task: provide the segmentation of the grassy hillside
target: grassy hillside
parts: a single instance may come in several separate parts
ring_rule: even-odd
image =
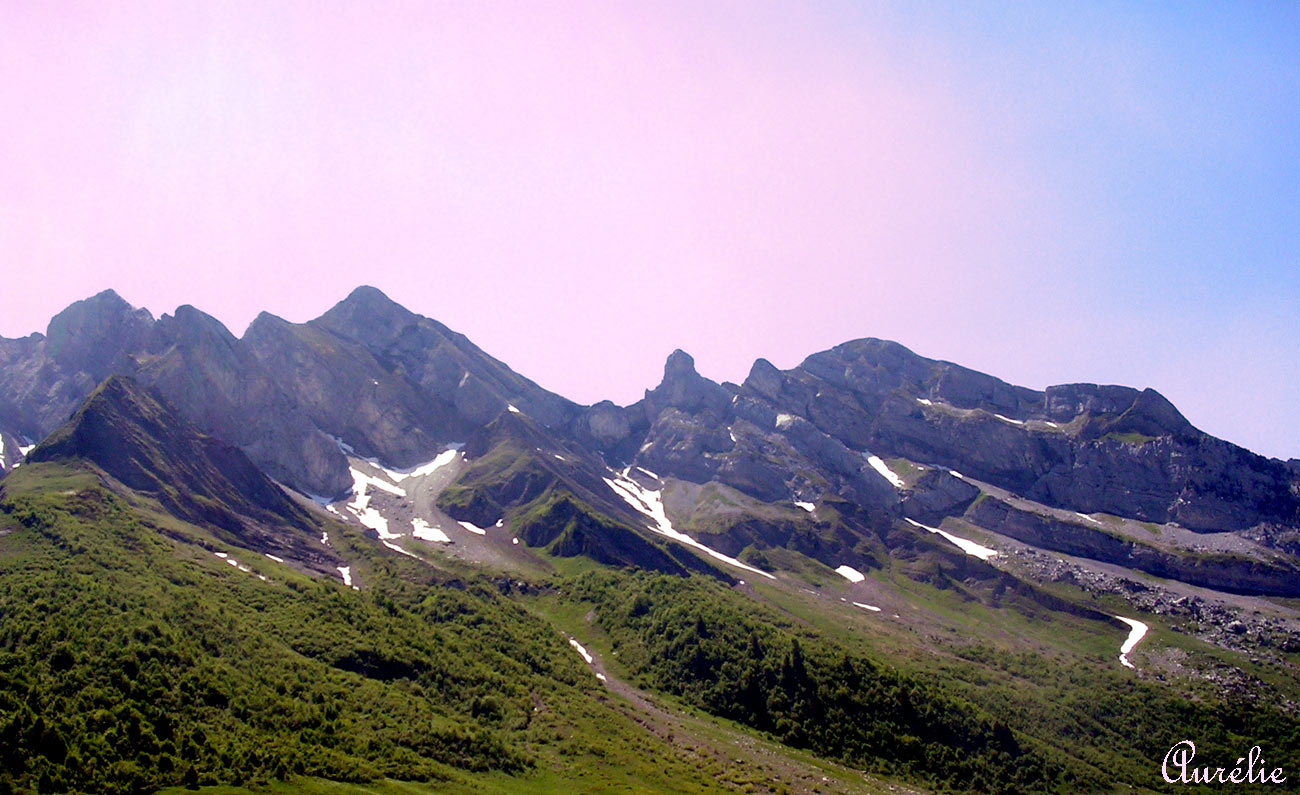
[[[0,792],[146,792],[169,786],[249,783],[302,775],[356,782],[385,778],[437,782],[467,771],[619,783],[643,782],[647,788],[691,792],[711,787],[711,779],[672,746],[654,740],[623,714],[602,706],[603,692],[564,637],[481,582],[457,580],[411,560],[374,551],[336,527],[331,542],[346,547],[368,589],[358,592],[333,581],[313,579],[257,554],[223,546],[201,531],[109,493],[91,469],[39,463],[21,468],[2,483],[0,505]]]

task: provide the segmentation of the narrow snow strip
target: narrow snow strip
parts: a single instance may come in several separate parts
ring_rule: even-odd
[[[416,517],[411,520],[413,528],[413,536],[418,539],[435,542],[448,543],[451,541],[450,537],[443,531],[439,528],[434,527],[430,525],[423,519]]]
[[[853,583],[858,583],[865,580],[865,576],[857,570],[847,565],[841,565],[835,569],[836,572]]]
[[[955,470],[949,470],[950,474],[955,477],[959,479],[965,479],[965,476],[961,473]]]
[[[354,587],[356,586],[352,586],[352,580],[350,567],[338,567],[337,571],[339,571],[343,581],[346,586]]]
[[[1093,517],[1079,512],[1075,512],[1076,516],[1087,521],[1098,525],[1102,525],[1103,523]]]
[[[1122,665],[1131,668],[1135,667],[1128,659],[1127,655],[1134,649],[1148,631],[1148,626],[1142,622],[1120,616],[1114,616],[1118,619],[1128,625],[1131,629],[1127,638],[1121,647],[1119,658]]]
[[[640,466],[635,467],[640,471],[648,476],[657,480],[659,477],[656,473],[644,468]]]
[[[874,470],[891,483],[896,489],[902,489],[905,485],[901,478],[888,467],[882,459],[875,455],[867,453],[865,455],[869,464]]]
[[[969,540],[964,539],[942,530],[924,525],[910,518],[905,518],[907,522],[918,528],[940,535],[970,555],[986,560],[997,555],[997,551]]]
[[[810,513],[815,513],[815,506],[812,502],[795,501],[794,505]]]
[[[458,521],[458,524],[468,531],[478,535],[485,535],[486,531],[467,521]]]
[[[343,441],[341,437],[331,436],[330,438],[334,441],[340,450],[346,454],[355,454],[355,449],[350,445]]]
[[[583,646],[574,638],[569,638],[568,642],[572,647],[576,649],[583,658],[587,664],[591,664],[593,662],[593,658]]]
[[[621,474],[615,473],[617,479],[603,478],[604,482],[632,507],[650,519],[649,529],[691,547],[699,550],[712,557],[728,564],[774,580],[775,576],[755,568],[710,548],[683,533],[675,530],[665,514],[661,498],[661,492],[648,490],[627,476],[628,469]]]
[[[853,605],[866,610],[873,612],[881,612],[881,608],[872,605],[856,602],[852,602]]]
[[[927,406],[933,406],[933,401],[929,399],[923,398],[917,398],[917,403]]]
[[[1061,426],[1057,423],[1052,421],[1044,421],[1045,424],[1053,428],[1058,428]]]
[[[275,562],[280,563],[284,563],[283,559],[279,557],[268,553],[264,553],[265,557]]]
[[[408,551],[401,547],[385,539],[381,538],[381,543],[386,547],[401,554],[418,559],[420,558],[413,553]]]
[[[217,557],[224,560],[228,558],[228,554],[223,552],[214,552],[213,554]]]
[[[1000,414],[995,413],[994,416],[998,419],[1011,424],[1023,426],[1025,423],[1024,421],[1020,420],[1013,419]]]
[[[552,453],[553,457],[563,462],[567,460],[563,455]]]

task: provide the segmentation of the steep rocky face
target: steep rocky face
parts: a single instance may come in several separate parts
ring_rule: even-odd
[[[237,447],[203,434],[129,377],[111,376],[94,390],[71,418],[28,454],[28,462],[80,460],[91,462],[128,488],[154,497],[169,511],[183,520],[205,525],[256,548],[295,549],[310,559],[321,554],[310,541],[319,535],[319,523],[284,494]]]
[[[432,458],[443,442],[466,438],[470,426],[457,415],[453,407],[420,393],[407,379],[384,368],[364,347],[311,324],[295,325],[263,312],[249,328],[242,342],[251,355],[315,427],[346,441],[360,456],[377,458],[394,466],[408,466]]]
[[[345,461],[336,444],[316,427],[297,396],[284,389],[276,372],[261,363],[251,346],[233,336],[219,321],[189,306],[181,306],[173,316],[164,315],[155,325],[147,354],[135,356],[134,378],[155,388],[190,421],[203,430],[241,447],[259,466],[276,479],[312,493],[330,495],[344,492],[352,484]]]
[[[956,469],[1047,504],[1083,511],[1103,511],[1159,522],[1176,521],[1199,531],[1242,529],[1264,522],[1300,523],[1295,474],[1287,467],[1198,432],[1167,400],[1154,391],[1080,384],[1052,387],[1043,393],[1011,385],[952,364],[924,359],[893,343],[862,339],[813,356],[785,374],[757,364],[740,391],[741,400],[749,398],[802,418],[854,450],[867,449]]]
[[[1290,597],[1300,596],[1300,568],[1288,559],[1259,560],[1240,555],[1190,553],[1169,551],[1128,539],[1088,522],[1066,522],[1017,509],[991,497],[973,505],[966,517],[972,523],[1038,547],[1106,562],[1167,578],[1228,592]]]
[[[399,372],[423,394],[455,406],[457,412],[476,426],[488,423],[510,404],[548,427],[557,428],[573,420],[580,411],[576,405],[542,389],[481,350],[465,337],[432,320],[409,312],[373,287],[361,287],[310,325],[361,344],[387,371]]]

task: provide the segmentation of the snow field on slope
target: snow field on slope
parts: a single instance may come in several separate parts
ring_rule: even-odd
[[[629,477],[630,469],[625,469],[622,473],[612,472],[616,479],[602,478],[621,498],[637,511],[652,520],[648,529],[703,552],[716,559],[738,568],[775,580],[774,576],[710,548],[687,535],[675,530],[665,514],[659,490],[648,490]]]

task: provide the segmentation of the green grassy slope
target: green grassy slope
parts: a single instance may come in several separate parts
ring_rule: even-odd
[[[368,541],[332,530],[371,586],[362,592],[310,577],[251,552],[223,546],[205,532],[109,493],[89,466],[27,465],[0,483],[0,792],[141,792],[190,784],[241,784],[301,775],[356,782],[387,778],[422,781],[452,780],[459,771],[640,785],[652,790],[689,792],[710,789],[713,782],[673,746],[657,741],[624,715],[601,706],[602,689],[556,629],[503,598],[486,583],[451,579],[426,565],[369,549]]]

